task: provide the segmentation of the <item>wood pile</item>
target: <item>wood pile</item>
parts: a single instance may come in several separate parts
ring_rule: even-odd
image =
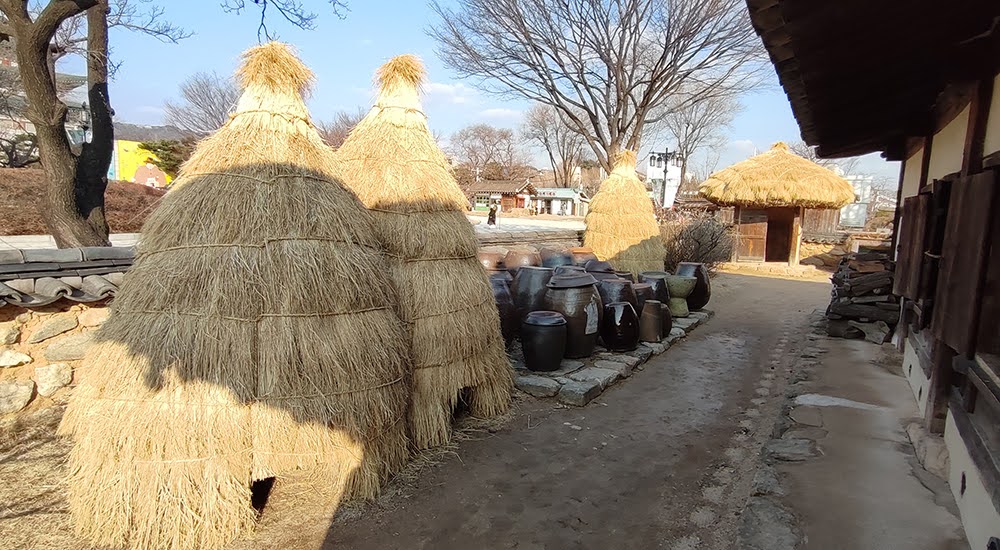
[[[832,336],[848,338],[863,338],[882,345],[888,338],[900,320],[900,306],[892,291],[894,279],[895,262],[891,261],[886,253],[857,253],[844,256],[839,263],[837,271],[831,278],[833,284],[832,299],[827,311],[828,333]]]

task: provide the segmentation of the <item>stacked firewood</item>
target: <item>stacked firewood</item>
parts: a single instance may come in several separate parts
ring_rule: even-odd
[[[901,307],[892,293],[895,263],[884,253],[857,253],[844,256],[839,263],[837,271],[831,278],[833,285],[832,300],[827,310],[828,332],[831,336],[850,338],[862,338],[880,344],[888,339],[899,320]]]

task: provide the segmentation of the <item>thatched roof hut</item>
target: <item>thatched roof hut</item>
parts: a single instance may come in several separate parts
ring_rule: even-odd
[[[791,152],[785,143],[779,142],[767,151],[712,174],[699,188],[700,195],[719,206],[735,206],[734,218],[738,231],[738,241],[734,251],[734,261],[772,261],[799,264],[798,252],[801,239],[801,222],[804,209],[838,209],[854,201],[855,193],[850,183],[830,170]]]
[[[473,416],[492,416],[505,412],[509,405],[512,379],[489,282],[476,256],[478,245],[474,230],[465,216],[468,202],[450,171],[446,157],[435,142],[421,108],[418,90],[426,75],[420,60],[410,54],[391,59],[378,70],[376,80],[379,91],[375,105],[336,152],[341,176],[374,215],[376,236],[390,257],[392,277],[400,293],[400,312],[410,332],[413,364],[413,398],[409,414],[410,436],[419,449],[448,442],[453,412],[464,389],[468,388],[469,406]]]
[[[627,150],[620,153],[616,159],[613,171],[601,184],[591,203],[585,222],[584,246],[590,247],[601,260],[612,262],[617,270],[638,273],[644,271],[663,271],[665,253],[652,201],[645,186],[636,175],[636,154]]]
[[[314,489],[335,498],[368,497],[409,458],[404,419],[408,398],[408,361],[402,324],[395,310],[396,294],[369,215],[357,198],[332,175],[332,155],[313,127],[303,100],[313,74],[282,44],[272,43],[248,50],[239,73],[244,91],[236,111],[225,127],[201,142],[174,187],[144,225],[138,256],[119,290],[110,318],[97,333],[97,343],[80,368],[81,377],[60,429],[73,437],[69,485],[70,509],[77,532],[96,544],[145,548],[194,549],[218,548],[250,529],[257,515],[251,506],[252,481],[286,475],[309,479]]]
[[[748,208],[799,207],[815,209],[833,209],[840,208],[854,201],[855,193],[849,182],[828,169],[791,152],[785,143],[777,142],[768,151],[732,165],[711,175],[699,188],[700,194],[712,202],[721,206],[740,206]]]

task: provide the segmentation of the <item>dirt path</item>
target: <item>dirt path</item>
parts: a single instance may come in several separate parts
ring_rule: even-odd
[[[787,381],[782,367],[805,343],[808,315],[828,299],[827,284],[724,274],[715,279],[712,307],[718,315],[687,338],[584,408],[562,408],[549,401],[522,399],[506,428],[478,434],[409,479],[393,482],[379,502],[345,507],[332,522],[329,512],[308,504],[309,494],[268,504],[254,538],[231,545],[234,550],[269,548],[408,549],[521,549],[662,548],[686,550],[730,547],[735,536],[739,515],[750,492],[761,446],[770,437]],[[38,438],[20,430],[0,443],[0,548],[86,548],[70,532],[61,483],[67,444],[52,437]],[[58,420],[37,427],[47,434]]]
[[[766,381],[774,390],[758,386],[762,377],[805,336],[807,315],[829,298],[825,284],[725,274],[716,279],[712,306],[717,317],[628,379],[583,409],[557,409],[547,402],[525,401],[510,426],[482,440],[462,443],[457,456],[430,470],[404,496],[370,507],[360,519],[336,519],[326,535],[324,547],[368,549],[441,549],[492,548],[543,549],[610,548],[726,548],[734,538],[736,518],[748,494],[759,444],[769,435],[774,416],[763,411],[780,400],[780,379]]]

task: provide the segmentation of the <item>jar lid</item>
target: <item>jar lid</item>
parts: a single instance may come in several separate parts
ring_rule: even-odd
[[[670,273],[665,271],[644,271],[639,273],[640,281],[644,282],[648,279],[666,279],[666,277],[670,276]]]
[[[594,260],[590,260],[585,263],[585,270],[589,272],[615,273],[613,266],[607,261]]]
[[[571,273],[563,275],[556,275],[552,277],[547,285],[548,288],[556,289],[579,288],[596,284],[597,280],[590,274],[586,273]]]
[[[562,314],[554,311],[542,311],[529,312],[524,319],[522,324],[538,326],[559,326],[568,324],[565,318]]]
[[[585,273],[586,271],[583,267],[577,266],[567,265],[562,266],[558,266],[554,268],[553,275],[556,276],[569,275],[574,274]]]

